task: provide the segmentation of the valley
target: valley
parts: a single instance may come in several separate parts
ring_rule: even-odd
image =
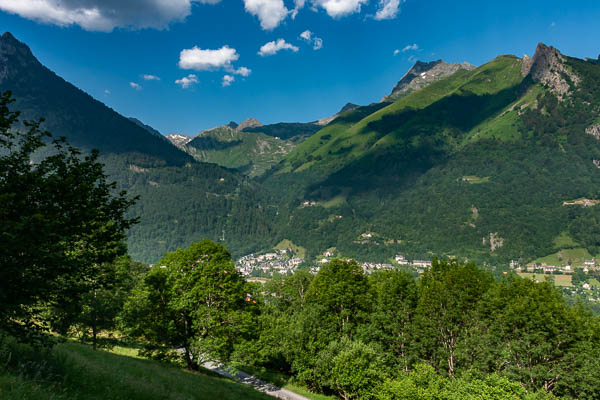
[[[285,238],[306,249],[308,259],[315,259],[329,248],[336,248],[339,255],[371,262],[386,263],[398,253],[417,260],[459,254],[462,258],[494,265],[507,265],[513,259],[525,264],[562,249],[552,240],[564,231],[592,256],[600,252],[597,200],[600,175],[593,161],[600,158],[600,146],[592,128],[599,114],[598,64],[564,56],[556,49],[540,44],[533,57],[501,56],[477,68],[469,65],[418,64],[401,79],[402,95],[366,106],[347,105],[323,126],[316,123],[285,123],[265,125],[253,119],[204,131],[193,137],[170,135],[171,142],[161,139],[149,126],[119,116],[41,66],[25,46],[9,34],[3,35],[1,48],[6,71],[0,85],[5,90],[12,90],[26,120],[48,115],[44,126],[85,149],[99,148],[110,177],[139,201],[132,210],[132,215],[144,209],[140,222],[129,233],[129,252],[138,260],[153,263],[164,253],[203,237],[225,241],[237,257],[257,251],[266,252]],[[76,133],[77,126],[104,112],[119,125],[96,126],[98,130],[124,129],[118,142],[101,140],[95,132]],[[67,124],[73,102],[79,102],[78,122]],[[421,74],[441,69],[432,79],[423,81]],[[557,66],[570,73],[563,76],[548,72]],[[35,80],[47,75],[51,85],[38,85]],[[375,232],[375,237],[366,241],[359,238],[365,232]],[[29,74],[11,66],[28,65]],[[31,90],[52,85],[57,88],[50,91]],[[53,97],[62,92],[60,102]]]

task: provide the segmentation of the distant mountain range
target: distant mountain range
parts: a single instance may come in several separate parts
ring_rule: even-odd
[[[552,47],[539,44],[533,57],[500,56],[476,68],[467,63],[419,62],[404,75],[384,101],[364,106],[348,104],[333,116],[318,123],[283,123],[264,125],[254,119],[228,124],[189,137],[172,133],[166,137],[138,120],[125,118],[54,74],[35,59],[28,47],[6,32],[0,39],[0,90],[11,90],[25,119],[46,117],[45,128],[84,149],[99,148],[108,174],[124,189],[142,199],[130,212],[142,219],[129,233],[129,252],[137,259],[155,263],[163,253],[204,237],[225,241],[235,255],[268,248],[285,239],[305,248],[309,257],[333,248],[340,255],[381,262],[399,253],[415,258],[452,255],[491,263],[532,260],[565,248],[583,248],[590,254],[600,256],[600,141],[600,65],[596,59],[582,60],[565,56]]]

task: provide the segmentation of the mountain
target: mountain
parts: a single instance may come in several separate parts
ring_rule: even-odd
[[[128,231],[128,251],[135,259],[150,263],[157,262],[165,252],[187,246],[190,242],[207,238],[218,240],[225,236],[228,246],[234,254],[244,254],[256,250],[272,240],[270,222],[275,211],[264,206],[263,191],[258,184],[248,181],[246,176],[214,164],[196,162],[193,157],[173,145],[139,122],[124,117],[61,78],[45,67],[35,58],[28,47],[14,38],[9,32],[0,36],[0,90],[11,90],[15,99],[14,109],[22,111],[23,119],[45,118],[44,127],[55,136],[65,136],[71,144],[83,149],[99,149],[105,172],[109,178],[117,183],[117,190],[126,190],[129,196],[140,196],[139,200],[129,211],[129,217],[140,217],[140,221]]]
[[[259,127],[263,126],[263,124],[257,120],[253,118],[248,118],[235,127],[234,129],[237,129],[238,131],[242,131],[247,128]],[[230,124],[229,127],[233,127]]]
[[[170,141],[171,143],[179,148],[180,148],[184,149],[188,142],[189,143],[192,139],[193,138],[182,134],[170,134],[166,136],[166,139]]]
[[[164,140],[167,138],[161,133],[157,130],[139,120],[138,119],[133,117],[129,117],[128,119],[133,122],[137,125],[143,128],[150,133]]]
[[[382,102],[395,100],[414,91],[419,90],[433,83],[449,76],[460,70],[465,70],[469,71],[475,69],[476,67],[466,62],[449,64],[440,59],[436,61],[428,62],[417,61],[413,67],[406,73],[394,87],[391,94],[382,98]]]
[[[412,90],[393,102],[346,112],[302,143],[260,180],[282,204],[275,222],[280,237],[318,253],[334,246],[342,254],[363,259],[384,260],[398,253],[421,258],[437,255],[460,255],[473,260],[494,263],[512,260],[530,261],[565,247],[585,248],[591,255],[600,254],[600,207],[596,206],[600,193],[600,64],[562,55],[557,49],[539,44],[533,57],[501,56],[475,69],[463,68],[426,86]]]
[[[293,142],[279,139],[260,132],[252,132],[247,129],[260,129],[264,127],[247,128],[243,131],[226,125],[202,132],[191,140],[185,147],[189,154],[199,161],[213,163],[229,168],[236,169],[251,177],[259,176],[274,165],[280,162],[295,146]]]
[[[300,142],[309,137],[320,130],[323,127],[315,123],[286,123],[282,122],[273,124],[244,128],[243,132],[255,132],[278,138],[284,140],[292,139],[296,143]]]
[[[343,106],[339,112],[329,117],[322,118],[315,122],[315,124],[320,126],[324,126],[328,124],[340,115],[348,111],[351,111],[359,107],[358,105],[351,103],[347,103],[347,104]]]
[[[34,56],[28,46],[14,38],[10,33],[6,32],[0,38],[0,91],[11,90],[16,100],[14,107],[22,112],[22,119],[29,120],[45,117],[43,127],[57,136],[65,136],[71,144],[84,149],[98,149],[103,154],[121,154],[136,159],[138,164],[153,165],[182,165],[193,160],[189,155],[152,133],[146,128],[124,117],[58,76],[40,63]]]

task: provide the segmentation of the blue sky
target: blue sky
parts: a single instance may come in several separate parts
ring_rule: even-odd
[[[29,45],[40,61],[61,76],[124,115],[136,117],[166,134],[175,132],[192,135],[204,129],[254,116],[263,123],[309,121],[336,113],[346,102],[365,104],[377,101],[386,94],[417,59],[427,61],[441,58],[448,62],[468,61],[479,66],[499,54],[532,55],[539,41],[553,45],[565,54],[578,57],[597,57],[600,51],[600,2],[583,0],[569,2],[554,0],[536,1],[316,0],[203,0],[0,0],[0,30],[10,32]],[[153,75],[161,80],[146,80],[143,75]]]

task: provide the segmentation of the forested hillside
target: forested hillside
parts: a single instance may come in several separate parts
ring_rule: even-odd
[[[565,232],[580,246],[587,248],[591,254],[599,254],[598,207],[567,206],[563,203],[578,199],[598,199],[600,144],[594,127],[600,117],[598,83],[600,69],[596,64],[563,56],[554,49],[540,45],[533,60],[551,59],[554,64],[534,63],[534,72],[527,71],[522,60],[512,56],[502,56],[472,71],[463,70],[366,115],[360,108],[337,119],[295,149],[262,183],[267,187],[286,189],[287,212],[282,212],[278,224],[282,235],[303,246],[322,251],[333,246],[347,255],[385,259],[398,251],[422,257],[429,253],[455,255],[472,259],[505,262],[511,259],[527,261],[557,250],[553,239]],[[362,241],[360,234],[371,231],[372,239]],[[314,203],[310,208],[300,206],[305,199]],[[553,68],[564,72],[552,74]]]
[[[148,130],[152,129],[122,116],[58,76],[39,63],[26,45],[18,41],[8,32],[0,37],[0,90],[10,90],[15,101],[9,107],[21,113],[18,129],[25,130],[24,121],[45,118],[41,127],[50,131],[56,139],[62,136],[85,153],[93,149],[100,150],[100,161],[104,163],[109,179],[117,181],[119,189],[127,190],[131,197],[140,195],[136,205],[129,210],[129,217],[139,217],[141,222],[128,232],[129,253],[138,260],[153,263],[166,251],[187,245],[195,240],[207,237],[216,240],[223,237],[236,252],[243,253],[271,243],[267,212],[274,213],[273,208],[265,207],[261,200],[261,191],[241,174],[215,165],[197,162],[190,155]],[[52,151],[46,148],[39,151],[44,154]]]

